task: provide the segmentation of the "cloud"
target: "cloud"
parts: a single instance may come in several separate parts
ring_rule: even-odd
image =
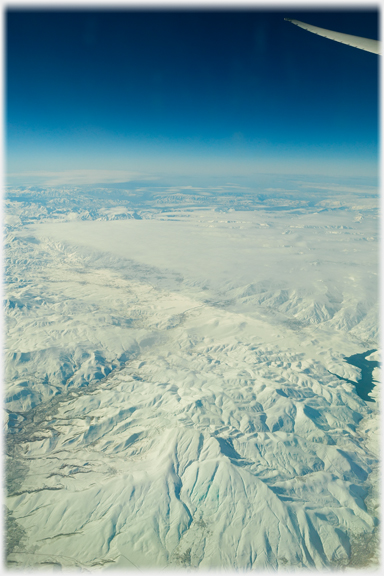
[[[361,186],[346,186],[332,183],[330,184],[324,184],[301,182],[297,182],[301,187],[301,188],[325,190],[330,191],[344,193],[360,193],[377,194],[378,190],[377,186],[371,186],[367,185]]]
[[[85,170],[73,170],[53,172],[47,171],[36,171],[20,173],[13,173],[9,174],[9,178],[30,178],[34,180],[39,180],[42,185],[50,186],[73,185],[71,186],[90,185],[100,183],[117,183],[126,182],[134,180],[153,180],[157,178],[138,172],[134,172],[122,170]]]

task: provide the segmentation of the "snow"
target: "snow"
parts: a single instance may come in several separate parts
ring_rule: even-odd
[[[357,382],[360,370],[345,363],[344,357],[378,348],[378,227],[376,190],[364,187],[296,182],[296,188],[266,185],[262,194],[232,184],[218,189],[189,186],[145,188],[124,194],[115,190],[44,189],[9,190],[7,208],[6,377],[8,564],[20,567],[52,565],[98,569],[194,567],[205,568],[333,568],[358,565],[359,543],[364,542],[364,566],[377,564],[379,385],[371,393],[375,402],[363,402],[353,385],[334,375]],[[379,351],[366,358],[377,361]]]

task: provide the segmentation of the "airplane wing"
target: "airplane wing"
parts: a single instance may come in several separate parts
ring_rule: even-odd
[[[333,31],[310,25],[293,19],[285,18],[285,20],[294,24],[308,31],[332,40],[358,48],[376,54],[381,54],[379,41]]]

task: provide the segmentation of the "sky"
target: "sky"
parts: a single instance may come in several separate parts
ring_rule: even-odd
[[[113,10],[35,9],[8,8],[6,12],[6,86],[6,152],[7,172],[99,170],[140,172],[151,174],[161,171],[242,174],[263,173],[331,174],[374,177],[378,171],[379,103],[378,56],[316,36],[285,21],[285,16],[344,33],[378,39],[378,11],[372,10],[289,9],[287,4],[283,9],[219,9],[128,10],[121,7]]]

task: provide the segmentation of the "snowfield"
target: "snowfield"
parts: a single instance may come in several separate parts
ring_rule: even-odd
[[[373,370],[376,383],[369,403],[359,398],[360,370],[344,361],[351,355],[377,349],[366,360],[378,362],[378,196],[374,186],[291,181],[285,186],[280,182],[261,184],[256,190],[246,186],[163,186],[134,183],[126,188],[9,188],[6,207],[6,365],[5,406],[7,489],[7,566],[28,567],[53,566],[100,569],[121,568],[330,568],[378,566],[379,369]]]

